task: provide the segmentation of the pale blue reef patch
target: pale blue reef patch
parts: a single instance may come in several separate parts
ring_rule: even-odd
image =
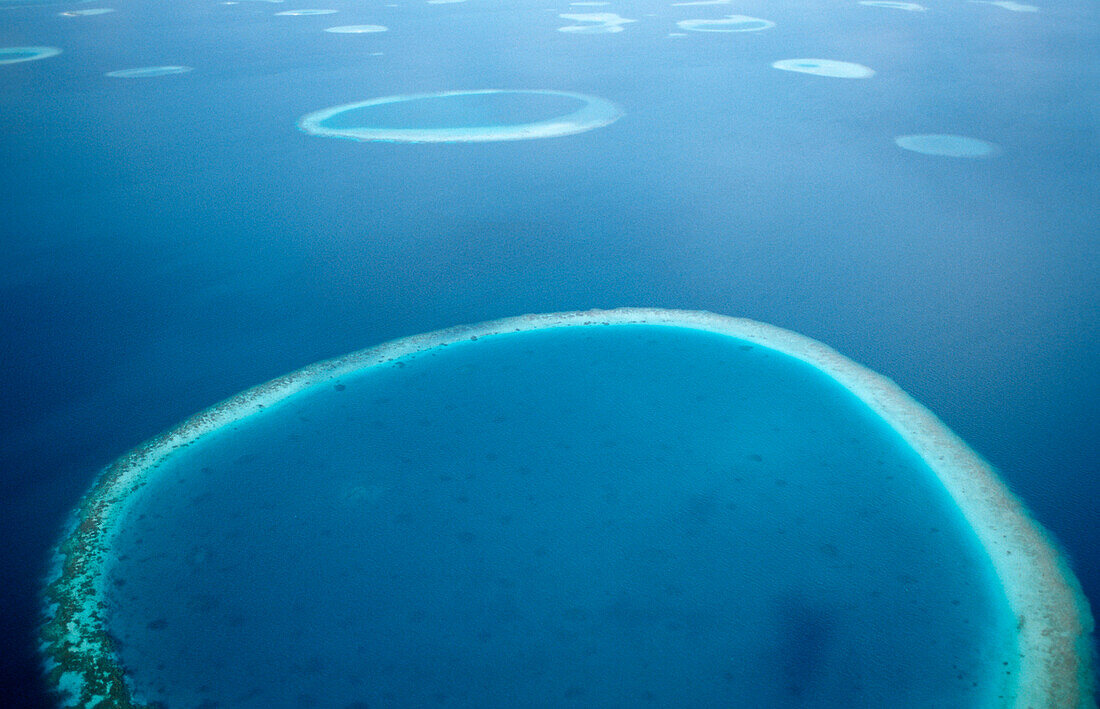
[[[690,19],[677,22],[678,26],[685,30],[705,32],[743,32],[764,30],[774,27],[775,23],[768,20],[741,15],[730,15],[722,19]]]
[[[566,136],[609,125],[621,117],[622,113],[617,105],[605,99],[577,93],[545,90],[494,90],[459,91],[389,96],[327,108],[305,115],[298,123],[300,129],[308,134],[364,141],[427,143],[460,142],[490,142]],[[366,123],[359,125],[333,125],[333,120],[350,113],[374,107],[390,107],[394,104],[425,102],[426,114],[437,116],[444,100],[456,99],[463,104],[472,98],[476,101],[484,98],[487,103],[485,108],[491,110],[493,99],[539,97],[562,100],[579,106],[570,112],[541,119],[523,122],[486,124],[474,118],[471,125],[373,125]],[[455,115],[454,122],[465,122],[462,116]]]
[[[891,0],[860,0],[860,4],[866,6],[886,8],[910,11],[927,11],[925,7],[916,3],[895,1]]]
[[[1039,12],[1039,7],[1015,2],[1011,0],[969,0],[973,3],[993,5],[1009,11],[1018,12]]]
[[[106,72],[105,76],[116,78],[146,78],[186,73],[192,71],[192,67],[175,65],[167,65],[163,66],[153,66],[127,69],[117,70]]]
[[[304,9],[300,10],[292,10],[275,13],[278,16],[308,16],[334,14],[339,11],[333,9]]]
[[[914,134],[901,136],[895,138],[895,143],[900,147],[907,150],[927,155],[967,158],[985,158],[999,156],[1003,150],[996,144],[974,138],[948,134]]]
[[[388,27],[380,25],[348,25],[344,26],[337,26],[325,28],[325,32],[341,34],[354,34],[379,33],[388,31]]]
[[[782,70],[810,74],[820,76],[840,78],[869,78],[875,74],[874,70],[861,64],[827,59],[801,58],[780,60],[773,63],[772,67]]]
[[[67,2],[64,0],[0,0],[0,9],[13,9],[29,7],[35,7],[47,5],[70,4],[89,2],[92,0],[71,0]]]
[[[732,0],[693,0],[693,1],[673,3],[670,5],[674,7],[703,6],[731,4]]]
[[[623,25],[634,22],[637,20],[622,17],[613,13],[578,13],[576,14],[560,14],[559,18],[576,22],[589,23],[591,24],[569,25],[558,28],[560,32],[583,34],[616,33],[623,31]]]
[[[59,11],[58,16],[69,17],[92,16],[110,13],[116,11],[112,8],[91,8],[93,9],[76,10],[60,12]]]
[[[0,47],[0,64],[9,64],[42,59],[60,54],[62,50],[56,47],[42,46],[14,46],[12,47]]]

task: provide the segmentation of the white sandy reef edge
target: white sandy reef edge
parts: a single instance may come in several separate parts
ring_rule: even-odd
[[[547,328],[639,324],[686,328],[731,336],[793,357],[828,375],[870,407],[922,457],[951,496],[989,556],[1017,622],[1018,665],[1009,680],[1011,688],[1000,707],[1047,709],[1092,706],[1093,676],[1090,635],[1094,627],[1089,608],[1073,574],[1048,537],[986,463],[938,419],[888,379],[865,368],[817,341],[767,324],[703,312],[628,308],[522,316],[412,336],[315,364],[243,392],[195,416],[121,457],[106,469],[75,511],[73,523],[55,551],[54,570],[43,599],[47,617],[40,640],[52,685],[69,705],[89,706],[106,701],[112,707],[136,707],[105,631],[102,612],[102,585],[113,556],[112,545],[133,493],[147,483],[159,466],[177,451],[220,429],[270,409],[313,387],[329,385],[343,376],[457,342]]]
[[[365,141],[427,143],[508,141],[565,136],[584,132],[613,123],[623,115],[617,105],[605,99],[572,92],[544,90],[511,91],[495,89],[389,96],[327,108],[307,114],[300,119],[298,125],[302,131],[314,135]],[[487,126],[468,126],[456,128],[389,128],[366,126],[333,128],[322,125],[325,121],[343,112],[371,106],[424,99],[445,98],[450,96],[487,95],[503,93],[522,93],[552,95],[573,98],[583,102],[583,106],[574,112],[535,122]]]

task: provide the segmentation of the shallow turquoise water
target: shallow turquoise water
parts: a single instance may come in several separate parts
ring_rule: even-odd
[[[555,329],[462,341],[308,391],[180,453],[141,493],[119,540],[120,559],[110,576],[108,624],[140,696],[183,707],[210,700],[244,707],[386,705],[517,706],[596,705],[713,706],[968,706],[993,686],[999,634],[1012,629],[986,560],[924,464],[842,387],[798,361],[732,338],[664,326],[616,326]]]

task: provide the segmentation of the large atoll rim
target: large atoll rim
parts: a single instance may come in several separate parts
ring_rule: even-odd
[[[963,136],[947,134],[915,134],[900,136],[895,139],[895,143],[903,149],[927,155],[966,158],[983,158],[994,157],[1001,154],[1002,150],[998,145],[980,139]]]
[[[722,19],[690,19],[677,22],[678,26],[686,30],[704,32],[745,32],[765,30],[774,27],[775,23],[771,21],[742,15],[730,15]]]
[[[542,90],[494,90],[459,91],[389,96],[327,108],[305,115],[298,123],[300,130],[313,135],[370,141],[424,143],[509,141],[564,136],[584,132],[611,124],[623,115],[616,104],[601,98],[571,92]],[[415,109],[419,101],[436,124],[443,103],[457,104],[472,101],[495,101],[523,98],[543,99],[568,104],[572,111],[537,120],[513,123],[478,121],[481,116],[454,116],[452,125],[435,125],[425,119],[419,126],[414,122],[423,119],[416,115],[404,117],[413,124],[401,125],[382,124],[376,117],[373,122],[347,123],[350,114],[378,107],[385,110],[404,103]]]
[[[62,50],[56,47],[40,46],[14,46],[12,47],[0,47],[0,64],[9,64],[42,59],[60,54]]]
[[[106,469],[76,510],[72,527],[56,549],[54,574],[45,592],[46,618],[40,640],[52,684],[70,705],[133,707],[132,697],[105,626],[104,587],[113,546],[132,493],[143,487],[175,452],[234,426],[300,394],[334,386],[340,378],[455,343],[552,328],[633,325],[668,326],[728,336],[800,360],[847,389],[902,438],[936,476],[988,556],[1016,623],[1014,639],[1020,661],[998,706],[1039,709],[1090,706],[1092,701],[1091,616],[1075,578],[1044,532],[1003,485],[991,468],[934,416],[888,380],[811,339],[766,324],[707,313],[650,309],[622,309],[523,316],[409,337],[304,368],[247,391],[197,415],[123,456]]]
[[[175,65],[166,65],[164,66],[155,66],[116,70],[107,72],[105,76],[116,78],[148,78],[186,73],[192,71],[192,67]]]
[[[868,67],[855,63],[824,59],[787,59],[777,61],[772,64],[774,68],[787,71],[810,74],[820,76],[840,78],[870,78],[876,73]]]

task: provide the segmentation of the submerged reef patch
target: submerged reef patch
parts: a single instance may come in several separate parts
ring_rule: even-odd
[[[61,49],[55,47],[43,46],[15,46],[11,47],[0,47],[0,64],[9,64],[37,60],[55,56],[61,53]]]
[[[50,682],[66,705],[137,707],[106,625],[105,586],[117,551],[114,545],[136,493],[155,478],[168,461],[186,449],[304,394],[333,389],[355,374],[459,343],[463,345],[521,332],[642,325],[678,328],[734,338],[744,347],[761,349],[797,360],[838,384],[897,435],[934,475],[987,556],[1015,624],[1008,629],[1019,661],[1004,678],[1006,693],[992,701],[995,706],[1041,709],[1090,706],[1092,695],[1091,643],[1092,619],[1076,579],[1043,530],[998,479],[993,470],[940,421],[891,382],[812,339],[762,323],[699,312],[633,308],[523,316],[409,337],[307,367],[242,393],[188,419],[175,428],[130,451],[106,468],[74,512],[71,525],[55,550],[53,572],[44,593],[45,620],[40,637]],[[809,605],[792,605],[786,613],[791,636],[805,653],[805,632],[815,636],[829,633],[826,617]],[[340,499],[352,508],[380,501],[386,489],[365,484],[345,488]],[[691,514],[701,520],[709,519],[713,504],[704,494],[693,503]],[[565,620],[571,623],[584,621],[588,612],[577,608]],[[827,544],[818,551],[827,558],[835,558],[842,552]],[[584,688],[569,686],[564,696],[582,697]],[[624,622],[634,618],[629,608],[621,608]],[[763,455],[749,456],[754,465],[763,464]],[[788,486],[787,480],[775,480],[776,488]]]
[[[388,31],[388,27],[380,25],[348,25],[344,26],[337,26],[325,28],[325,32],[341,34],[354,34],[379,33]]]
[[[986,158],[998,156],[1002,153],[1002,149],[996,144],[974,138],[948,134],[914,134],[901,136],[895,138],[895,143],[903,149],[927,155],[966,158]]]
[[[609,125],[621,117],[622,111],[613,103],[601,98],[570,92],[543,90],[476,90],[390,96],[336,106],[311,113],[301,118],[298,124],[301,131],[314,135],[369,141],[422,143],[504,141],[566,136]],[[536,109],[526,104],[548,105],[554,111],[566,111],[535,119],[510,122],[509,112],[522,110],[529,113]]]
[[[105,76],[116,78],[147,78],[186,73],[192,71],[192,68],[187,66],[152,66],[146,67],[117,70],[106,72]]]
[[[1039,11],[1039,7],[1020,3],[1009,0],[970,0],[970,2],[978,4],[984,4],[996,6],[1009,11],[1018,12],[1034,13]]]
[[[66,11],[57,13],[60,16],[69,17],[92,16],[106,14],[114,12],[116,11],[112,8],[93,8],[91,9]]]
[[[859,4],[866,6],[886,8],[918,12],[927,11],[925,7],[916,3],[890,0],[860,0]]]
[[[730,15],[725,18],[719,19],[690,19],[677,22],[678,27],[686,30],[702,32],[745,32],[765,30],[774,27],[775,23],[768,20],[741,15]]]
[[[331,9],[302,9],[300,10],[295,10],[283,11],[275,13],[276,16],[309,16],[335,14],[339,10]]]
[[[571,14],[567,13],[558,15],[562,19],[589,24],[569,25],[558,28],[561,32],[583,34],[616,33],[623,31],[623,25],[637,21],[632,19],[622,17],[613,13],[579,13]]]
[[[820,76],[842,78],[868,78],[874,76],[875,72],[868,67],[855,63],[824,59],[787,59],[774,62],[772,66],[777,69]]]

